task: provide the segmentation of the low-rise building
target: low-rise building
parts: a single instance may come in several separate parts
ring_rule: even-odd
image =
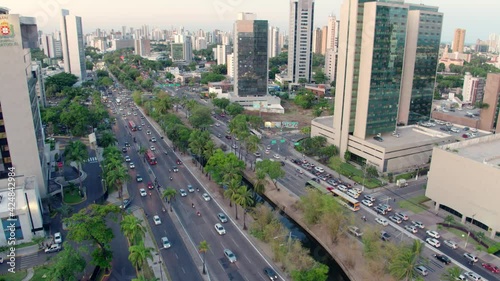
[[[491,238],[500,234],[500,205],[498,201],[500,190],[498,186],[500,182],[500,135],[496,134],[460,142],[434,147],[426,191],[426,196],[435,202],[435,211],[442,209],[460,217],[463,224],[467,221],[489,232]]]

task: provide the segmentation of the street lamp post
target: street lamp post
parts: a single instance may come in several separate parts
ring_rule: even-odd
[[[470,228],[469,226],[466,239],[465,244],[465,248],[467,247],[469,236],[470,238]],[[472,215],[471,225],[472,223],[473,225],[474,219],[476,214]]]

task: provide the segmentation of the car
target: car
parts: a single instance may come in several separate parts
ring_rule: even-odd
[[[383,138],[379,136],[374,136],[373,139],[380,142],[383,142]]]
[[[347,191],[347,187],[343,185],[338,185],[337,188],[338,189],[343,192],[346,192]]]
[[[163,248],[167,249],[171,247],[171,244],[167,237],[162,237],[161,239],[163,247]]]
[[[429,236],[433,238],[437,238],[436,239],[440,238],[440,234],[437,232],[433,230],[428,230],[427,229],[426,234]]]
[[[466,253],[463,254],[464,257],[470,261],[468,262],[478,262],[478,257],[472,254],[466,252]]]
[[[370,207],[373,206],[373,202],[369,200],[365,199],[364,198],[361,202],[365,205]]]
[[[350,231],[353,235],[357,237],[361,237],[363,234],[363,233],[358,227],[354,226],[348,226],[349,233]]]
[[[390,234],[385,231],[381,231],[381,235],[380,238],[384,241],[389,241],[391,236]]]
[[[394,222],[398,224],[402,223],[402,219],[394,215],[395,216],[390,216],[389,219]]]
[[[500,269],[499,267],[492,264],[486,263],[482,263],[482,267],[491,272],[496,274],[499,273],[500,273]]]
[[[122,150],[122,152],[126,153],[128,151],[127,147],[123,147]]]
[[[414,225],[407,225],[406,224],[405,229],[410,232],[415,234],[415,232],[416,234],[418,230],[417,229]]]
[[[217,127],[220,127],[220,123],[215,123],[216,128]]]
[[[146,134],[149,135],[151,135],[152,134],[150,130],[147,130]]]
[[[437,247],[435,248],[439,248],[441,245],[439,241],[437,239],[433,238],[426,238],[426,242],[432,246]]]
[[[136,181],[138,182],[142,182],[143,180],[142,176],[139,174],[137,174],[136,177]]]
[[[298,168],[294,171],[299,174],[303,174],[303,171],[300,169]]]
[[[255,152],[254,155],[256,157],[261,157],[261,153],[259,152]]]
[[[222,225],[223,224],[218,223],[214,225],[215,230],[216,230],[219,235],[223,235],[226,234],[226,231]]]
[[[322,167],[316,166],[314,169],[319,172],[322,173],[324,172],[324,169]]]
[[[268,145],[266,148],[267,150],[271,150],[271,146]]]
[[[396,215],[394,216],[396,216],[405,221],[407,221],[409,218],[406,214],[398,212],[394,214]]]
[[[392,207],[390,205],[386,204],[379,204],[380,207],[386,210],[388,211],[386,212],[388,212],[392,211]]]
[[[225,135],[225,138],[228,139],[232,139],[232,136],[230,135]]]
[[[156,214],[153,218],[153,220],[155,224],[155,225],[159,225],[161,224],[161,220],[159,216],[157,215]]]
[[[185,190],[184,189],[180,189],[179,192],[181,196],[182,197],[188,196],[187,195],[187,194]]]
[[[125,147],[130,147],[131,146],[129,142],[125,142]]]
[[[132,162],[129,163],[129,168],[132,169],[136,168],[135,167],[135,164]]]
[[[220,222],[222,223],[226,223],[228,220],[225,214],[223,213],[218,213],[217,216]]]
[[[446,265],[450,264],[451,263],[451,259],[448,257],[444,255],[437,254],[433,254],[434,257],[438,260]]]
[[[380,224],[384,226],[387,226],[388,224],[388,220],[384,218],[380,218],[379,217],[375,218],[375,221]]]
[[[149,140],[152,142],[156,142],[157,141],[155,137],[153,137]]]
[[[125,156],[125,161],[127,162],[131,162],[131,160],[130,156],[126,155],[128,156]]]
[[[148,189],[154,189],[154,186],[152,182],[148,182],[147,185]]]
[[[233,263],[237,261],[237,259],[233,252],[232,251],[228,249],[224,249],[224,254],[231,264],[232,263]]]
[[[464,275],[468,277],[468,278],[473,281],[477,281],[484,280],[479,275],[471,271],[467,272],[464,272]]]
[[[146,124],[142,121],[141,124],[143,126]]]
[[[233,149],[237,149],[239,147],[235,144],[231,144],[233,145],[231,146]]]
[[[60,232],[58,232],[54,234],[54,242],[57,244],[61,244],[62,242],[62,236]]]
[[[176,161],[177,166],[178,165],[182,165],[182,160],[181,162],[178,158]]]
[[[203,192],[202,197],[204,200],[205,201],[210,201],[211,200],[210,196],[206,193],[204,193]]]
[[[418,221],[412,221],[412,224],[417,227],[422,229],[426,227],[425,226],[422,222]]]
[[[266,148],[265,153],[266,154],[270,154],[270,150],[267,150]]]
[[[142,189],[141,187],[140,192],[141,197],[143,197],[147,196],[147,193],[145,189],[143,187]]]
[[[45,253],[51,253],[60,251],[62,248],[60,244],[53,244],[51,245],[44,250]]]
[[[386,215],[387,214],[387,210],[384,209],[379,206],[375,207],[374,210],[378,213],[382,215]]]
[[[457,249],[458,247],[458,243],[455,242],[451,240],[444,240],[443,243],[449,247],[453,249]]]
[[[120,204],[120,209],[125,209],[129,207],[132,201],[131,199],[124,199],[121,205]]]
[[[425,266],[419,265],[420,266],[416,266],[415,269],[416,272],[423,276],[427,276],[429,273],[429,272]]]
[[[275,154],[272,156],[276,159],[280,159],[280,155],[276,154]]]
[[[156,149],[154,146],[150,146],[150,150],[153,151],[157,150]]]
[[[187,189],[189,193],[193,193],[195,191],[192,185],[188,185],[187,188]]]
[[[268,268],[264,268],[264,274],[268,277],[270,281],[273,281],[278,280],[278,276],[276,272],[271,268],[267,267]]]

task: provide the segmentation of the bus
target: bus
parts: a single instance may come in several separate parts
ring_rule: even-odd
[[[131,120],[129,120],[128,123],[129,127],[131,131],[137,131],[137,127],[135,123]]]
[[[148,149],[145,153],[145,158],[147,162],[151,165],[153,165],[157,164],[157,161],[155,156],[152,151]]]
[[[250,129],[250,133],[256,136],[260,139],[262,139],[262,134],[256,130],[254,129]]]
[[[358,211],[360,208],[360,202],[357,200],[349,196],[345,193],[337,189],[332,189],[331,192],[332,192],[334,197],[338,200],[340,204],[346,207],[352,211]]]

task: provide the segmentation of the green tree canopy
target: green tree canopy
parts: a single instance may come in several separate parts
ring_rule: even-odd
[[[238,115],[239,114],[243,113],[244,109],[244,107],[238,103],[230,103],[225,109],[229,115],[234,116]]]
[[[196,105],[192,111],[191,109],[191,113],[189,117],[189,121],[193,127],[198,129],[202,128],[206,128],[210,125],[214,123],[213,119],[211,117],[211,110],[207,107],[199,105],[197,107]]]
[[[64,245],[63,250],[58,254],[50,265],[48,271],[46,275],[47,280],[55,280],[76,281],[80,279],[75,276],[84,271],[86,266],[86,260],[78,250],[72,247],[69,243],[65,242]]]
[[[274,161],[268,160],[270,159],[266,159],[262,161],[261,161],[256,164],[256,170],[259,171],[259,170],[265,173],[272,181],[275,186],[276,189],[278,189],[277,182],[280,178],[284,177],[286,173],[285,172],[282,168],[282,166],[280,162]]]
[[[225,98],[214,98],[212,102],[214,106],[215,106],[221,109],[221,110],[225,110],[230,103],[229,99]]]

